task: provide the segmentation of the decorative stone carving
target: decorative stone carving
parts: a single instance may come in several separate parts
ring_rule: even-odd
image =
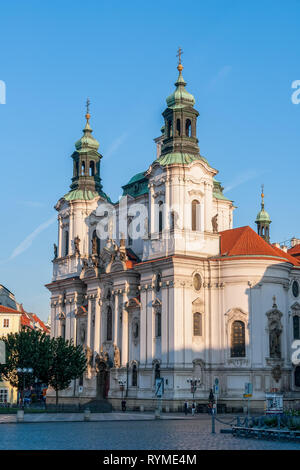
[[[74,242],[75,254],[79,256],[80,254],[80,239],[77,235],[74,240]]]
[[[276,303],[276,298],[274,295],[273,300],[273,305],[272,309],[267,312],[266,314],[268,318],[269,342],[269,352],[270,358],[277,359],[281,359],[281,338],[282,328],[281,321],[282,313],[278,309]]]
[[[216,233],[218,232],[218,223],[217,218],[218,220],[218,214],[216,214],[216,215],[212,217],[211,222],[212,222],[213,232]]]
[[[114,344],[114,366],[115,368],[119,368],[120,366],[120,351],[116,344]]]
[[[280,378],[281,378],[282,374],[281,366],[279,364],[275,366],[274,366],[271,373],[273,378],[276,382],[279,382]]]

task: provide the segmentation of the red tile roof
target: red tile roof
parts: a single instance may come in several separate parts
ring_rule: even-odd
[[[300,266],[300,263],[293,257],[284,251],[269,244],[265,241],[252,229],[248,226],[237,228],[220,232],[221,238],[221,242],[220,246],[221,256],[254,256],[284,258],[289,262],[294,265]]]
[[[288,254],[293,255],[291,256],[296,256],[300,255],[300,244],[298,244],[288,250]]]
[[[10,313],[21,314],[22,312],[2,305],[0,305],[0,313]]]

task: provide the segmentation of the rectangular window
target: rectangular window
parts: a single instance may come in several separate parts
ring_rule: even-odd
[[[0,389],[0,403],[7,403],[8,401],[8,389]]]
[[[296,315],[293,318],[293,331],[294,339],[300,339],[300,317]]]
[[[3,322],[3,326],[4,328],[8,328],[9,326],[9,319],[4,319]]]

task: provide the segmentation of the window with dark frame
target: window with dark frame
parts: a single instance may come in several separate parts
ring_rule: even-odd
[[[240,321],[234,321],[232,325],[231,334],[231,357],[245,357],[245,326],[244,322]]]

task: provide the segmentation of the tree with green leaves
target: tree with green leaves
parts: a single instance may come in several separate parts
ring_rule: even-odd
[[[72,380],[79,378],[85,371],[87,365],[85,353],[81,345],[75,346],[72,340],[68,341],[65,340],[61,337],[51,338],[51,355],[52,357],[51,364],[48,371],[48,384],[56,391],[56,405],[58,405],[58,392],[67,388],[68,388]]]
[[[14,387],[16,387],[19,391],[23,391],[23,387],[27,388],[35,383],[36,378],[47,385],[49,380],[48,373],[52,358],[51,355],[51,340],[49,336],[37,330],[23,329],[17,333],[11,333],[1,339],[5,342],[6,356],[6,360],[5,364],[0,364],[0,374]],[[24,374],[16,372],[18,368],[33,368],[32,374]]]

